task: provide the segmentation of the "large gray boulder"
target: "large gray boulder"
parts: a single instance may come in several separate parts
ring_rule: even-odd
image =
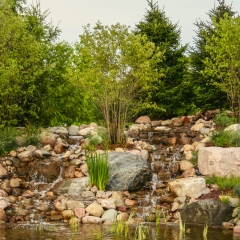
[[[182,220],[186,223],[202,224],[206,224],[212,226],[221,226],[223,221],[224,222],[228,222],[232,217],[232,209],[229,205],[219,201],[215,199],[208,199],[204,200],[200,200],[197,202],[195,202],[185,206],[180,212]]]
[[[151,172],[149,164],[142,157],[138,155],[125,152],[110,152],[108,156],[109,163],[110,167],[110,179],[105,189],[117,191],[126,191],[124,190],[132,191],[141,189],[145,184],[145,183],[151,179]]]
[[[238,176],[240,176],[240,148],[238,147],[225,148],[219,147],[203,147],[199,150],[198,155],[198,167],[201,174],[206,175],[216,175],[221,177],[233,175]]]

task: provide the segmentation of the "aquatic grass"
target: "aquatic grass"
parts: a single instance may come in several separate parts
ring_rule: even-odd
[[[108,153],[106,152],[102,155],[95,153],[91,152],[91,153],[86,155],[86,160],[88,168],[89,178],[90,176],[90,182],[91,186],[95,185],[97,186],[99,190],[105,190],[105,188],[107,184],[110,177],[110,173],[108,159]]]
[[[182,221],[181,216],[179,213],[179,227],[180,233],[184,233],[185,235],[186,230],[185,226],[185,222]]]
[[[134,237],[134,240],[141,240],[148,239],[150,236],[150,225],[146,226],[142,224],[144,223],[141,223],[136,226]]]
[[[217,184],[220,190],[233,189],[235,188],[233,187],[240,185],[240,177],[233,175],[232,175],[228,177],[227,176],[221,177],[214,175],[213,175],[209,177],[206,177],[206,183],[209,184]]]
[[[161,215],[160,213],[157,208],[155,215],[155,222],[156,228],[160,223],[160,221]]]
[[[203,232],[203,236],[204,240],[207,239],[208,227],[207,223],[204,227]]]

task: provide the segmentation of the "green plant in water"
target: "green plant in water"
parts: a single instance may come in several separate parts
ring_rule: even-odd
[[[161,215],[158,209],[157,208],[155,215],[155,219],[156,217],[155,222],[156,228],[160,223],[160,219]]]
[[[182,221],[181,216],[179,213],[179,226],[180,234],[185,234],[186,230],[185,226],[185,222]]]
[[[208,225],[206,224],[204,227],[203,232],[203,236],[204,240],[208,239],[207,238],[208,229]]]
[[[146,226],[145,226],[141,223],[137,225],[135,230],[134,239],[135,240],[142,240],[146,239],[150,237],[149,234],[150,236],[149,232],[150,234],[150,225]]]
[[[101,190],[105,190],[105,188],[107,184],[110,177],[108,158],[108,153],[106,152],[102,155],[95,153],[91,152],[90,154],[86,154],[86,160],[88,168],[88,171],[90,179],[90,183],[92,186],[95,185]]]

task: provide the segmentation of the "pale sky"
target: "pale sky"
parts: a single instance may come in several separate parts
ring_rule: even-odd
[[[82,32],[82,26],[89,24],[93,27],[99,21],[104,25],[109,25],[119,23],[124,24],[132,28],[143,19],[146,9],[149,9],[146,0],[40,0],[41,7],[43,11],[48,9],[50,13],[49,17],[52,21],[54,25],[58,25],[62,32],[59,40],[65,40],[71,43],[73,43],[79,40],[79,36]],[[217,0],[156,0],[153,2],[158,2],[160,9],[164,8],[167,17],[174,23],[178,22],[178,26],[181,27],[181,34],[182,44],[188,43],[192,44],[196,28],[194,25],[197,19],[206,20],[208,19],[206,13],[214,7],[214,1],[217,5]],[[240,11],[240,0],[225,0],[226,4],[230,5],[232,2],[233,10],[239,13]],[[35,2],[35,0],[26,0],[30,3]]]

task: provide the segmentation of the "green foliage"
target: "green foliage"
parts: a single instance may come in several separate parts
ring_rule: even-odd
[[[156,65],[160,71],[164,73],[164,75],[152,84],[146,95],[147,97],[150,93],[150,98],[148,102],[143,105],[139,114],[146,114],[151,117],[155,118],[164,117],[170,117],[170,116],[183,114],[187,111],[191,110],[193,106],[189,102],[189,98],[191,98],[192,92],[191,88],[189,88],[189,78],[187,78],[187,70],[189,62],[187,57],[184,54],[186,50],[187,46],[182,46],[180,36],[180,27],[176,24],[172,23],[166,15],[164,11],[160,9],[157,3],[153,3],[153,0],[148,0],[149,9],[142,20],[136,25],[135,32],[137,34],[146,35],[149,40],[157,46],[159,51],[164,52],[164,59]]]
[[[18,144],[17,145],[16,137],[21,135],[21,131],[13,127],[5,127],[0,129],[0,156],[3,156],[12,150],[17,148]]]
[[[215,115],[217,116],[214,119],[215,124],[216,122],[217,127],[224,128],[230,126],[232,124],[236,123],[236,118],[233,117],[229,117],[227,114],[223,112],[222,114]]]
[[[221,195],[220,197],[219,195],[219,200],[224,203],[228,204],[230,199],[230,197],[226,195],[225,197],[225,195]]]
[[[193,158],[191,158],[190,162],[196,166],[197,166],[198,162],[198,151],[194,151],[192,152]]]
[[[206,39],[207,43],[206,47],[206,51],[211,57],[204,59],[205,69],[202,71],[203,75],[210,77],[212,79],[212,83],[226,93],[231,106],[231,110],[234,112],[235,116],[240,121],[240,77],[239,73],[240,69],[240,58],[238,52],[240,45],[238,40],[240,37],[240,17],[231,17],[226,13],[223,18],[218,22],[215,20],[213,22],[217,36],[207,36]]]
[[[212,78],[208,76],[201,73],[205,68],[206,64],[203,59],[209,58],[212,59],[212,57],[208,51],[204,48],[209,44],[206,39],[214,36],[218,37],[216,33],[216,28],[214,25],[214,21],[220,22],[220,21],[224,16],[225,13],[232,17],[233,17],[235,13],[232,9],[231,5],[227,6],[224,0],[218,0],[218,5],[212,9],[207,13],[209,20],[205,21],[199,20],[194,24],[197,28],[196,32],[196,36],[194,39],[194,46],[190,47],[191,69],[190,67],[191,77],[192,89],[194,96],[192,100],[196,105],[199,109],[205,110],[221,108],[229,108],[229,103],[228,103],[226,94],[222,90],[222,89],[212,83]]]
[[[31,145],[38,146],[39,144],[40,137],[39,135],[41,131],[41,129],[36,127],[36,126],[30,124],[32,123],[30,123],[25,127],[24,132],[24,143],[26,146]]]
[[[203,236],[204,240],[206,239],[207,240],[208,227],[207,223],[204,227],[203,232]]]
[[[234,191],[237,196],[240,197],[240,184],[235,186],[234,187]]]
[[[17,15],[11,11],[11,1],[4,1],[0,3],[0,23],[1,21],[0,34],[1,38],[0,45],[0,77],[0,117],[1,125],[6,126],[16,125],[24,118],[24,114],[31,115],[36,114],[33,108],[37,106],[28,106],[27,104],[29,99],[34,96],[35,87],[34,83],[36,76],[40,75],[42,71],[40,67],[41,50],[41,46],[27,30],[26,23],[21,15]]]
[[[100,155],[96,153],[91,152],[89,155],[87,153],[86,158],[88,160],[86,160],[88,168],[88,171],[90,179],[90,183],[92,186],[95,185],[97,186],[99,190],[105,190],[105,188],[107,184],[110,177],[109,166],[108,160],[108,156],[107,151],[104,155]]]
[[[216,145],[214,146],[225,147],[239,147],[240,145],[240,131],[227,131],[221,130],[219,131],[213,132],[213,133],[210,138],[210,142],[211,141]]]
[[[62,42],[55,43],[60,33],[60,29],[53,26],[51,22],[48,22],[49,12],[47,11],[42,12],[39,1],[35,5],[23,6],[25,0],[2,0],[0,3],[0,34],[1,38],[0,45],[0,77],[0,126],[24,126],[30,122],[35,125],[47,126],[51,125],[70,124],[77,119],[81,120],[96,120],[95,116],[88,101],[86,101],[87,97],[68,80],[67,69],[71,66],[70,57],[73,51],[72,47],[69,44]]]
[[[161,61],[164,55],[159,51],[155,53],[156,48],[153,43],[149,42],[146,37],[130,33],[129,28],[123,25],[118,24],[110,26],[103,26],[99,21],[92,31],[89,25],[84,28],[84,32],[80,37],[80,41],[75,46],[75,52],[73,56],[73,63],[69,71],[69,76],[71,76],[71,80],[79,89],[83,89],[92,103],[99,112],[106,125],[108,134],[108,138],[111,143],[116,143],[123,140],[123,131],[126,121],[135,114],[137,107],[141,105],[141,102],[135,102],[136,96],[140,96],[143,91],[148,91],[151,87],[151,83],[159,76],[159,72],[153,69],[156,63]]]
[[[235,188],[233,187],[240,185],[240,177],[232,175],[228,177],[227,176],[221,177],[214,175],[213,176],[207,177],[206,178],[206,183],[209,184],[216,184],[218,185],[220,190],[233,189]]]

